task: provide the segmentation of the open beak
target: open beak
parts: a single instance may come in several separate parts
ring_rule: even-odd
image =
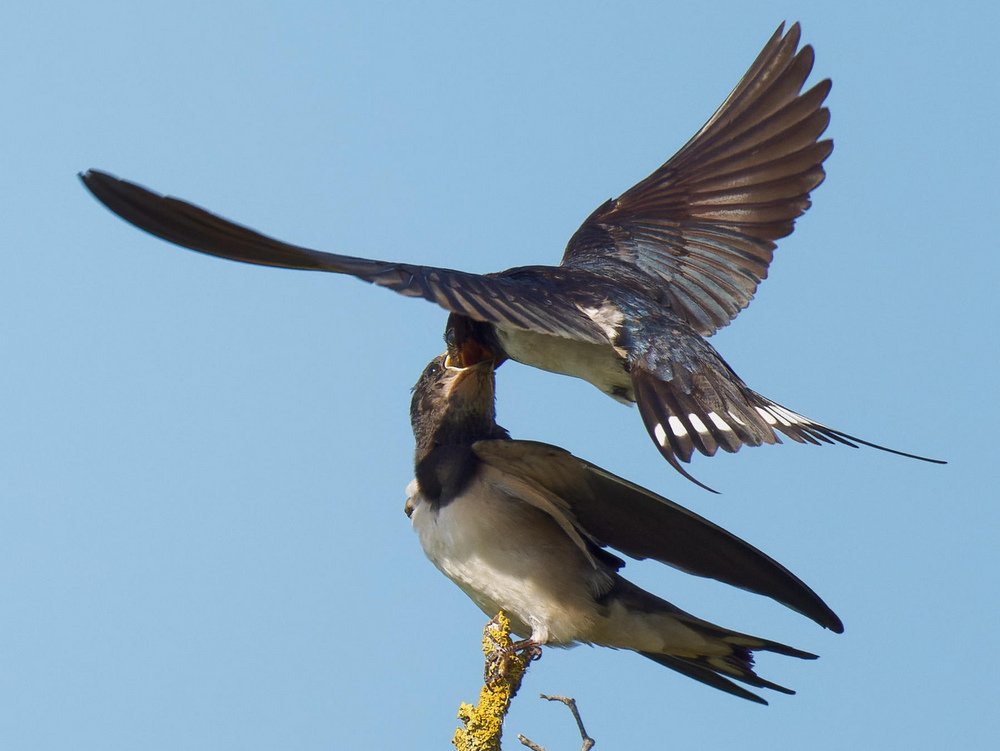
[[[454,358],[449,354],[445,359],[445,367],[452,371],[455,371],[455,378],[456,382],[460,382],[469,377],[476,375],[480,376],[485,375],[494,369],[494,361],[491,359],[486,359],[464,366],[457,364]]]
[[[449,389],[450,399],[457,399],[459,404],[466,401],[478,402],[482,400],[492,401],[494,392],[493,376],[494,368],[494,363],[492,359],[486,359],[465,367],[458,367],[453,363],[453,358],[449,355],[445,360],[445,366],[453,377],[450,383]]]
[[[485,343],[491,338],[484,330],[486,325],[452,313],[446,326],[445,339],[447,344],[448,360],[446,364],[452,367],[465,368],[486,360],[493,361],[494,369],[507,359],[503,353],[495,351]]]
[[[448,367],[462,369],[473,367],[486,363],[493,367],[497,366],[495,354],[489,349],[470,339],[463,342],[459,345],[449,345],[445,364]]]

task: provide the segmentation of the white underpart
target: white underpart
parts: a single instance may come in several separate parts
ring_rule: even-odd
[[[550,516],[489,482],[474,481],[466,492],[437,509],[422,496],[414,481],[408,488],[412,523],[426,555],[440,571],[458,585],[491,618],[501,609],[511,618],[513,631],[541,643],[566,645],[583,642],[636,650],[680,654],[726,654],[729,647],[687,625],[684,617],[662,612],[630,611],[615,599],[604,609],[594,601],[594,587],[609,584],[610,571],[596,570],[592,562]]]
[[[610,344],[595,344],[518,329],[506,329],[496,326],[496,336],[510,359],[551,372],[577,377],[589,382],[602,391],[627,404],[634,402],[631,380],[624,368],[624,361],[620,353]]]
[[[484,487],[476,484],[466,493],[435,509],[417,492],[411,519],[425,553],[438,569],[454,582],[490,617],[502,610],[511,618],[514,631],[542,643],[567,644],[586,639],[591,626],[598,615],[589,584],[596,572],[572,541],[543,512],[494,492],[484,492]]]

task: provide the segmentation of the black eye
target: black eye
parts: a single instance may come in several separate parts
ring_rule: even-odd
[[[440,373],[441,371],[440,361],[436,359],[427,365],[421,375],[417,382],[411,390],[411,394],[420,391],[425,394],[427,389]]]

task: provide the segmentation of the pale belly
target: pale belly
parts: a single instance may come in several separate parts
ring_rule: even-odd
[[[630,376],[624,369],[622,357],[610,344],[594,344],[522,330],[504,330],[496,327],[496,335],[508,356],[519,362],[551,372],[577,377],[589,382],[605,393],[624,403],[635,402]]]
[[[589,641],[597,614],[597,608],[590,590],[592,578],[602,576],[549,517],[536,509],[501,494],[475,493],[475,489],[442,507],[434,508],[417,494],[412,499],[413,511],[411,519],[425,553],[438,569],[454,582],[491,618],[502,609],[511,619],[514,632],[542,643],[567,644],[577,641]]]
[[[501,610],[510,618],[514,634],[533,639],[536,643],[565,646],[581,642],[649,652],[663,651],[679,655],[728,654],[729,647],[705,637],[669,611],[660,613],[645,610],[631,612],[615,601],[604,607],[598,606],[594,594],[607,586],[609,571],[596,567],[544,512],[502,493],[466,493],[442,507],[435,508],[417,492],[415,480],[408,488],[407,508],[425,554],[441,572],[458,585],[487,616],[493,617]]]

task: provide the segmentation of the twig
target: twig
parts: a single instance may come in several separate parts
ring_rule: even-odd
[[[581,751],[589,751],[596,745],[596,741],[587,734],[585,729],[574,698],[554,695],[541,694],[540,698],[550,701],[558,701],[564,704],[570,709],[577,724],[582,740]],[[545,749],[527,738],[520,733],[517,737],[522,744],[533,751],[545,751]]]

